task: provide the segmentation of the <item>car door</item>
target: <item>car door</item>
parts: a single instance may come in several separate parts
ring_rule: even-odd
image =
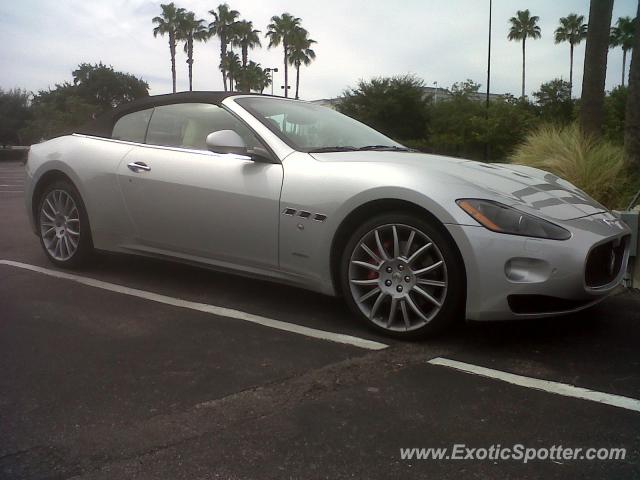
[[[186,103],[156,107],[151,116],[144,145],[136,145],[118,166],[118,179],[127,209],[136,230],[133,248],[197,259],[210,259],[218,263],[273,268],[278,264],[278,236],[279,202],[283,175],[282,164],[255,162],[244,156],[211,152],[207,149],[205,141],[208,134],[220,130],[235,130],[250,147],[263,146],[253,132],[233,115],[220,106],[201,103]]]

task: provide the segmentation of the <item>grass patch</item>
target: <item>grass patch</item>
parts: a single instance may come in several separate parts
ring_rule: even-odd
[[[611,209],[622,209],[640,186],[639,179],[630,177],[625,169],[623,147],[605,140],[585,135],[576,124],[562,127],[549,125],[541,127],[528,135],[524,142],[518,146],[510,158],[510,163],[526,165],[548,171],[570,182],[586,192],[599,202]]]

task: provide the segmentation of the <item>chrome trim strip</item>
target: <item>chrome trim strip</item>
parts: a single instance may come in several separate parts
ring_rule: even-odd
[[[252,161],[251,157],[237,154],[227,153],[226,154],[213,152],[206,150],[189,149],[178,147],[174,147],[143,143],[126,141],[102,137],[83,134],[74,133],[71,135],[83,138],[87,138],[121,144],[156,149],[173,151],[187,153],[197,154],[222,158],[232,158],[241,160]]]

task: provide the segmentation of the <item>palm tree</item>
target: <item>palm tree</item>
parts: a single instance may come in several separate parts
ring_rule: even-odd
[[[235,52],[227,51],[225,55],[220,64],[220,69],[225,72],[228,79],[229,85],[229,91],[234,91],[234,80],[236,83],[236,87],[242,68],[239,57]]]
[[[285,97],[288,97],[288,68],[290,47],[296,31],[300,27],[301,19],[293,16],[288,13],[284,13],[280,16],[272,16],[266,36],[269,40],[268,48],[276,47],[282,44],[284,53],[284,71],[285,83],[284,87]]]
[[[246,68],[248,63],[248,50],[262,45],[259,36],[260,30],[254,30],[252,22],[247,20],[237,21],[234,27],[234,34],[232,41],[232,45],[241,48],[242,64],[243,68]]]
[[[629,70],[628,93],[626,106],[625,127],[624,145],[626,157],[629,167],[629,171],[640,172],[640,1],[637,6],[636,23],[636,28]]]
[[[272,82],[272,73],[266,70],[259,67],[259,70],[256,75],[256,83],[254,89],[258,91],[262,94],[265,88],[269,87]]]
[[[271,82],[269,73],[262,69],[260,65],[253,61],[249,61],[246,67],[242,67],[242,73],[239,84],[239,89],[248,92],[252,90],[262,92]]]
[[[314,51],[310,47],[317,42],[309,38],[308,37],[308,32],[302,28],[298,28],[291,44],[289,58],[289,63],[296,68],[296,88],[295,99],[299,99],[299,91],[300,69],[302,65],[309,66],[316,56]]]
[[[185,10],[181,8],[176,8],[174,2],[167,4],[161,4],[162,14],[153,18],[152,23],[157,25],[153,30],[154,38],[158,35],[164,36],[166,34],[168,35],[171,61],[171,66],[173,93],[176,93],[176,68],[175,63],[176,47],[177,33],[181,18],[185,15]]]
[[[632,50],[635,31],[635,20],[627,16],[618,18],[615,27],[611,27],[610,34],[610,47],[614,48],[619,46],[622,47],[623,53],[622,76],[622,86],[625,86],[626,60],[627,53],[631,48]]]
[[[541,37],[541,32],[540,28],[537,24],[539,20],[539,16],[530,16],[529,9],[522,11],[517,11],[516,17],[511,17],[509,21],[511,25],[508,35],[508,40],[522,41],[522,98],[525,98],[525,46],[527,38],[537,39]]]
[[[560,25],[555,31],[555,43],[568,42],[570,45],[570,62],[569,93],[571,98],[573,71],[573,63],[574,47],[587,37],[587,25],[584,21],[584,16],[572,13],[565,17],[560,18]]]
[[[224,90],[227,91],[227,71],[224,66],[227,53],[227,48],[233,33],[234,24],[239,15],[238,10],[231,10],[228,4],[224,3],[219,5],[216,10],[210,10],[209,13],[214,16],[214,21],[209,24],[209,32],[210,36],[217,36],[220,41],[220,66],[223,78]]]
[[[181,17],[179,24],[179,28],[177,32],[177,39],[185,42],[184,45],[184,51],[187,55],[188,72],[189,82],[189,91],[192,91],[193,50],[194,45],[194,41],[206,41],[209,36],[209,32],[205,25],[205,21],[201,19],[196,19],[194,12],[188,12]]]
[[[600,136],[604,119],[604,92],[610,29],[613,5],[613,0],[590,0],[590,6],[585,53],[580,112],[580,126],[586,135]]]
[[[242,67],[242,71],[239,77],[240,82],[235,83],[242,85],[238,88],[242,91],[250,91],[250,83],[249,78],[244,78],[252,73],[247,71],[248,61],[248,52],[249,50],[261,45],[259,34],[261,31],[253,29],[253,25],[251,21],[244,20],[234,23],[233,36],[231,40],[231,46],[240,47],[241,51]]]

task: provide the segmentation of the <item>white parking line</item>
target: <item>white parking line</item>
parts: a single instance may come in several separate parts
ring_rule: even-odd
[[[371,350],[380,350],[388,347],[388,345],[381,343],[348,335],[325,331],[260,316],[237,310],[201,303],[194,302],[102,281],[91,278],[36,266],[29,264],[8,260],[0,260],[0,264],[32,271],[58,278],[74,281],[81,284],[114,292],[132,296],[160,303],[245,321],[276,329],[325,340]]]
[[[623,396],[595,391],[567,384],[528,377],[488,368],[440,357],[427,361],[431,364],[453,368],[468,373],[475,374],[499,380],[516,385],[534,389],[569,397],[592,401],[633,411],[640,412],[640,400]]]

